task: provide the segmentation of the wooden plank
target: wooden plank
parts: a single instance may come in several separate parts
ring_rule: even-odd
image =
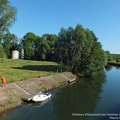
[[[24,101],[31,101],[32,98],[39,93],[41,92],[36,92],[23,98],[21,99]]]
[[[70,83],[76,81],[74,80],[76,79],[71,79],[66,82]]]

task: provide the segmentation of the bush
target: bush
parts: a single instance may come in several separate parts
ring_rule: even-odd
[[[0,46],[0,62],[4,62],[4,61],[6,57],[6,55],[2,46]]]
[[[120,59],[117,59],[116,62],[120,62]]]

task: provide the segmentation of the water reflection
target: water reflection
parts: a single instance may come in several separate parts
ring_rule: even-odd
[[[84,115],[86,113],[93,113],[94,109],[95,109],[98,102],[101,98],[100,93],[101,95],[102,89],[102,85],[106,82],[106,78],[104,73],[103,75],[96,77],[98,78],[92,79],[78,79],[76,83],[71,86],[66,87],[60,90],[56,93],[56,95],[53,100],[53,104],[55,113],[57,117],[57,120],[84,120],[85,118],[84,116],[80,117],[81,116],[71,116],[75,113],[83,114]]]
[[[120,68],[119,66],[116,66],[116,69],[119,70]]]
[[[44,105],[49,101],[50,101],[50,98],[42,102],[23,102],[22,106],[23,105],[27,106],[40,107]]]
[[[101,94],[103,90],[103,84],[107,83],[106,82],[106,78],[105,73],[93,79],[87,78],[85,79],[81,78],[77,80],[74,84],[63,87],[59,89],[55,90],[51,92],[52,96],[50,100],[49,98],[47,101],[36,103],[23,104],[10,112],[6,112],[6,117],[1,116],[0,119],[1,120],[84,120],[86,119],[85,116],[74,116],[74,113],[84,114],[87,113],[93,113],[98,103],[101,99]]]
[[[106,71],[110,71],[112,68],[112,66],[110,65],[106,65],[105,68]]]
[[[5,111],[2,115],[2,117],[6,117],[7,115]]]

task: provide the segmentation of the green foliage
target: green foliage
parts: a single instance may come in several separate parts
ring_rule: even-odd
[[[0,62],[4,62],[4,61],[6,57],[4,50],[4,49],[1,45],[0,47]]]
[[[85,29],[82,27],[83,26],[78,24],[75,28],[69,27],[67,30],[63,28],[62,27],[58,35],[48,34],[44,34],[42,37],[38,36],[31,32],[28,32],[21,40],[20,46],[24,49],[24,58],[28,60],[39,60],[56,61],[62,63],[66,66],[67,66],[68,70],[79,76],[92,77],[97,76],[103,69],[106,63],[106,59],[108,60],[111,56],[108,52],[104,52],[100,43],[93,32],[88,29]],[[9,57],[10,56],[9,49],[14,46],[14,50],[15,48],[15,43],[19,42],[17,41],[18,42],[13,41],[15,40],[15,35],[7,34],[3,42],[3,46],[4,46],[7,57]]]
[[[41,37],[48,43],[46,43],[47,47],[46,50],[47,48],[46,59],[46,60],[51,61],[55,61],[56,57],[55,59],[55,44],[57,40],[57,35],[49,34],[45,34]]]
[[[23,37],[22,42],[23,43],[21,43],[24,49],[25,53],[24,52],[25,59],[33,59],[34,58],[35,50],[34,52],[35,48],[35,44],[34,46],[35,41],[37,38],[37,36],[33,33],[30,32],[28,33]]]
[[[15,7],[11,6],[9,1],[7,0],[0,0],[0,58],[3,62],[3,60],[6,56],[9,57],[10,55],[10,47],[11,45],[10,40],[7,40],[3,39],[7,36],[5,35],[9,30],[9,29],[15,21],[16,19],[16,11]],[[7,39],[10,39],[10,35],[9,38]]]
[[[54,49],[56,40],[57,40],[57,36],[52,34],[45,34],[41,37],[37,36],[33,33],[30,32],[26,34],[23,38],[21,42],[23,48],[25,52],[24,57],[25,55],[25,59],[31,59],[38,60],[42,60],[55,61],[55,54],[54,50],[55,51]]]
[[[6,54],[6,56],[7,58],[11,58],[11,51],[14,50],[18,50],[18,39],[15,35],[8,32],[9,33],[5,34],[2,42],[2,45]]]
[[[120,62],[120,54],[112,54],[108,51],[105,51],[105,56],[106,54],[107,61],[113,61]]]
[[[109,51],[105,51],[106,61],[112,61],[113,60],[113,56],[111,55]]]
[[[116,60],[116,62],[120,62],[120,57],[117,57]]]
[[[4,35],[9,29],[15,21],[16,19],[16,11],[15,7],[11,6],[10,2],[7,0],[0,0],[0,39],[1,41]]]
[[[60,33],[58,35],[58,41],[56,43],[56,50],[55,48],[56,55],[58,59],[58,61],[65,63],[65,61],[67,65],[68,61],[66,61],[67,53],[66,47],[63,47],[67,44],[65,44],[66,36],[66,30],[63,28],[61,28]]]
[[[112,65],[106,65],[105,68],[106,71],[110,71],[112,69]]]
[[[67,29],[62,28],[58,36],[57,47],[57,49],[56,50],[60,61],[64,64],[68,66],[69,70],[78,75],[79,76],[89,76],[93,77],[97,75],[102,71],[104,67],[106,62],[105,61],[105,55],[101,45],[100,42],[98,42],[96,37],[93,32],[88,29],[84,29],[81,25],[78,24],[75,29],[71,28],[71,27],[66,30]]]
[[[114,61],[119,62],[120,62],[120,54],[110,54],[112,57]]]

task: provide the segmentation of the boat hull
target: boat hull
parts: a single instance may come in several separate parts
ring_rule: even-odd
[[[46,100],[50,98],[51,96],[51,94],[47,93],[43,93],[35,95],[32,99],[32,101],[37,102],[41,102]]]

